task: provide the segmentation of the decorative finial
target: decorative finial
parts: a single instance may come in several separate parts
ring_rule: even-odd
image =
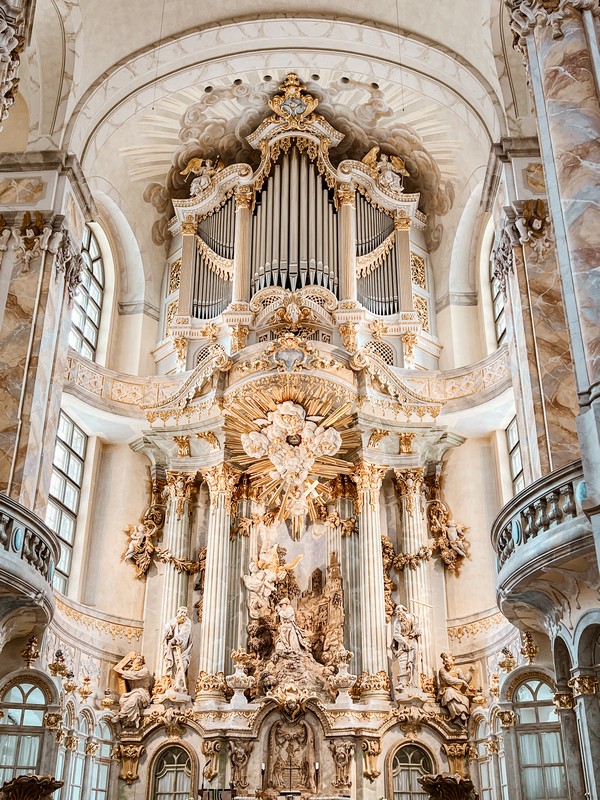
[[[294,73],[289,73],[280,86],[280,93],[269,101],[270,108],[279,116],[283,118],[290,123],[297,123],[305,119],[312,113],[319,103],[318,99],[313,97],[305,91],[306,88]]]
[[[20,653],[28,669],[32,668],[33,663],[39,658],[40,653],[38,647],[38,641],[36,636],[31,636],[28,641],[27,645]]]

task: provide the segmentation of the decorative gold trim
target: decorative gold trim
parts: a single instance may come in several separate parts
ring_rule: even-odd
[[[102,632],[110,634],[113,639],[118,638],[126,638],[130,643],[132,639],[140,639],[143,633],[143,628],[139,628],[106,621],[81,612],[67,605],[55,593],[55,601],[57,609],[66,616],[87,627],[93,628]]]

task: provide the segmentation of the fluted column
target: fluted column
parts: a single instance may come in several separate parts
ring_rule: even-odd
[[[196,472],[170,471],[166,471],[168,497],[167,514],[161,546],[171,556],[177,559],[189,559],[191,543],[191,506],[192,494],[196,481]],[[187,605],[188,595],[189,574],[184,570],[178,571],[173,562],[168,561],[164,565],[161,599],[159,610],[160,618],[158,629],[156,666],[157,664],[157,674],[161,670],[163,651],[162,632],[167,622],[175,616],[178,608]]]
[[[398,267],[399,307],[401,311],[414,311],[412,288],[411,267],[410,258],[410,235],[411,219],[408,217],[396,217],[394,221],[395,229],[395,239],[394,243],[396,250],[396,258]]]
[[[360,635],[362,660],[362,670],[373,676],[382,671],[387,674],[388,665],[387,656],[387,638],[381,541],[379,492],[387,467],[360,462],[352,476],[357,488],[357,497],[356,502],[358,517],[361,623]]]
[[[231,519],[231,508],[233,491],[241,473],[224,462],[202,471],[209,488],[210,494],[210,514],[207,541],[206,572],[203,601],[203,618],[200,645],[199,671],[210,675],[214,675],[224,670],[225,664],[226,631],[228,607],[228,571]]]
[[[579,734],[577,727],[577,720],[574,710],[574,700],[572,692],[557,692],[554,697],[554,701],[561,727],[566,773],[571,797],[584,797],[586,791],[580,747]]]
[[[191,316],[193,308],[193,287],[194,267],[196,256],[196,243],[195,239],[197,228],[195,217],[190,216],[181,223],[182,245],[180,284],[178,306],[178,315],[185,316]]]
[[[235,229],[234,270],[232,303],[248,303],[250,295],[250,247],[251,225],[251,211],[253,196],[251,192],[237,191],[235,195],[236,208]]]
[[[339,259],[340,281],[340,300],[356,303],[357,297],[356,258],[356,239],[357,235],[356,228],[355,191],[353,184],[345,184],[337,187],[337,196],[340,222]]]
[[[600,800],[600,774],[597,767],[600,762],[600,702],[598,694],[598,680],[594,674],[583,674],[581,672],[567,682],[573,693],[584,772],[588,792],[587,796],[592,800]]]
[[[434,674],[435,666],[433,613],[431,583],[431,563],[426,560],[418,560],[416,567],[404,569],[404,576],[407,604],[409,611],[416,615],[422,632],[419,643],[419,668],[428,678]],[[395,471],[397,488],[401,498],[402,512],[403,548],[406,553],[414,554],[427,545],[427,528],[424,515],[423,498],[423,467]]]

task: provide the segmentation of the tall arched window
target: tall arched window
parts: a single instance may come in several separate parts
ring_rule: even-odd
[[[108,797],[109,779],[111,760],[112,733],[108,724],[103,719],[95,726],[94,735],[98,749],[94,756],[91,768],[90,796],[91,800],[104,800]]]
[[[192,793],[192,766],[190,756],[183,747],[173,746],[162,751],[155,761],[153,773],[153,783],[152,800],[188,800]]]
[[[105,283],[104,268],[100,249],[96,237],[90,228],[86,226],[84,233],[81,253],[85,264],[81,274],[81,281],[75,296],[72,313],[72,324],[69,339],[70,346],[82,355],[94,361],[97,347],[104,287]]]
[[[69,778],[66,782],[68,789],[67,800],[84,800],[84,787],[86,767],[86,745],[90,730],[89,723],[85,716],[81,715],[77,718],[75,729],[73,733],[75,740],[75,748],[71,755],[69,770]]]
[[[569,796],[566,778],[560,724],[555,712],[552,688],[542,680],[532,679],[522,683],[517,689],[514,697],[513,704],[517,716],[516,731],[523,800],[568,800]]]
[[[47,698],[41,688],[36,684],[26,681],[9,686],[0,699],[0,765],[0,786],[19,775],[39,772],[44,729],[43,722],[47,704]]]
[[[507,334],[506,329],[505,301],[501,285],[498,277],[494,275],[494,259],[490,256],[490,267],[489,272],[495,333],[496,339],[498,346],[504,343]]]
[[[392,761],[392,778],[393,800],[427,800],[428,794],[418,782],[417,778],[433,773],[433,765],[430,757],[423,749],[415,745],[404,745],[397,750]]]
[[[495,716],[493,724],[493,732],[495,736],[498,747],[497,751],[498,771],[500,783],[499,792],[499,800],[509,800],[508,793],[508,782],[504,744],[504,734],[499,716]]]
[[[481,800],[492,800],[494,795],[493,788],[493,768],[491,754],[488,748],[489,734],[489,726],[486,720],[482,719],[478,722],[475,734],[475,745],[477,753],[476,759],[480,794]]]

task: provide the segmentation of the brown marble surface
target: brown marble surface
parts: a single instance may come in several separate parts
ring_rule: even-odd
[[[535,39],[543,81],[543,91],[554,158],[556,163],[558,185],[574,284],[574,290],[587,369],[588,385],[592,386],[600,380],[600,206],[598,198],[600,185],[600,104],[587,42],[580,12],[571,9],[562,23],[562,38],[553,38],[550,26],[536,26]]]

